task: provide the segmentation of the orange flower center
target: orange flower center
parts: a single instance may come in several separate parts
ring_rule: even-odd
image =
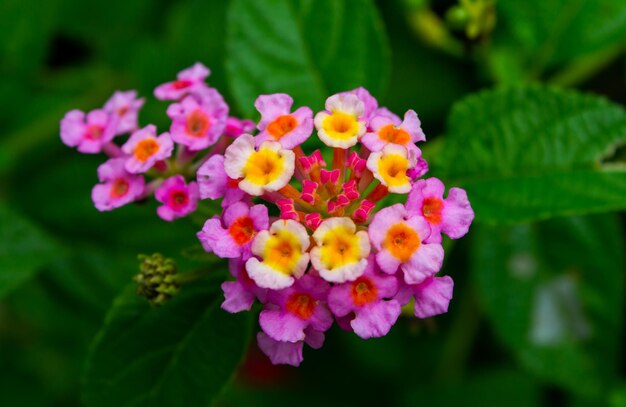
[[[237,244],[242,245],[250,241],[255,234],[254,226],[253,221],[249,216],[242,216],[234,221],[229,228],[228,232],[233,239]]]
[[[111,198],[119,198],[123,196],[128,192],[129,188],[129,184],[127,180],[121,178],[113,181],[111,188],[110,193]]]
[[[404,262],[408,261],[414,253],[421,245],[420,238],[417,232],[405,224],[403,223],[398,223],[390,227],[386,235],[383,245],[393,256]]]
[[[429,197],[424,200],[422,209],[423,215],[429,223],[434,224],[439,224],[441,221],[441,212],[443,208],[443,204],[442,200],[434,197]]]
[[[278,117],[267,126],[267,130],[276,140],[280,140],[284,136],[290,132],[297,126],[297,122],[295,118],[291,115],[282,115]]]
[[[210,122],[208,116],[203,112],[199,109],[196,109],[188,116],[186,125],[188,134],[195,137],[201,137],[205,136],[210,127]]]
[[[405,130],[397,128],[391,124],[389,124],[380,129],[378,133],[380,139],[389,143],[404,145],[408,144],[411,140],[410,136]]]
[[[300,293],[293,293],[288,299],[286,303],[286,310],[296,315],[302,319],[309,319],[312,315],[315,309],[317,302],[310,296],[306,294]]]
[[[378,296],[378,290],[370,279],[366,277],[360,277],[352,283],[352,289],[351,293],[352,299],[355,305],[361,306],[376,300]]]
[[[140,162],[144,162],[153,155],[159,151],[160,146],[154,138],[147,138],[138,142],[135,148],[134,155]]]

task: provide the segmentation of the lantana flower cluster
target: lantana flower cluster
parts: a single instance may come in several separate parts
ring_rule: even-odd
[[[442,233],[455,240],[466,234],[474,216],[465,191],[453,187],[445,198],[444,184],[436,178],[421,179],[429,169],[416,143],[426,141],[417,114],[410,109],[402,119],[383,107],[363,87],[331,96],[326,101],[324,110],[315,114],[309,107],[293,108],[293,99],[287,94],[260,95],[254,103],[261,116],[256,135],[242,134],[220,155],[212,156],[197,172],[202,195],[229,200],[222,215],[207,220],[198,236],[206,250],[230,261],[230,271],[235,280],[222,284],[225,298],[222,308],[233,313],[251,309],[256,300],[264,305],[258,319],[261,329],[257,336],[259,347],[276,364],[300,365],[304,342],[315,349],[322,346],[324,334],[334,322],[364,339],[385,336],[400,316],[402,307],[412,302],[415,316],[425,318],[446,312],[452,295],[453,281],[449,276],[437,277],[443,263]],[[300,146],[311,137],[317,137],[328,148],[328,160],[319,149],[307,155]],[[384,199],[389,194],[409,195],[405,202],[384,207]],[[277,217],[269,216],[268,205],[276,209]]]
[[[195,177],[196,169],[213,155],[222,153],[234,138],[254,128],[253,122],[229,116],[229,108],[221,94],[205,82],[211,71],[199,62],[191,67],[180,72],[176,80],[158,86],[154,92],[156,99],[173,102],[166,108],[171,124],[168,131],[160,132],[153,123],[140,128],[138,122],[138,115],[145,102],[144,98],[139,98],[136,91],[115,92],[103,107],[86,113],[79,110],[73,110],[67,113],[61,122],[61,139],[67,145],[85,154],[105,153],[109,158],[98,169],[99,183],[92,189],[92,200],[99,211],[108,211],[153,195],[161,204],[156,211],[162,219],[169,221],[186,216],[196,210],[200,193]]]
[[[424,178],[429,168],[417,144],[426,141],[417,114],[411,109],[401,118],[384,107],[363,87],[329,96],[322,111],[315,113],[307,106],[295,108],[293,99],[285,93],[261,95],[254,101],[261,118],[257,123],[228,116],[228,107],[219,93],[204,83],[209,71],[199,63],[179,73],[177,80],[157,87],[155,97],[175,102],[166,110],[173,123],[168,132],[158,136],[154,125],[137,129],[137,112],[143,102],[134,92],[116,93],[103,109],[84,114],[78,111],[68,112],[61,125],[63,142],[85,153],[105,152],[111,157],[97,172],[102,183],[93,188],[93,198],[98,210],[109,210],[153,193],[163,204],[157,213],[168,221],[192,212],[198,199],[221,199],[222,213],[207,220],[197,237],[206,251],[228,260],[232,280],[223,283],[223,309],[232,313],[251,310],[257,300],[260,304],[258,345],[273,363],[297,366],[302,362],[304,343],[317,350],[333,323],[365,339],[385,336],[400,317],[402,307],[411,307],[416,318],[426,318],[447,312],[453,289],[453,280],[448,276],[438,276],[443,260],[442,233],[455,240],[466,234],[475,215],[464,190],[451,187],[446,196],[444,184],[438,178]],[[130,136],[120,148],[113,138],[130,131]],[[303,144],[329,147],[305,153]]]

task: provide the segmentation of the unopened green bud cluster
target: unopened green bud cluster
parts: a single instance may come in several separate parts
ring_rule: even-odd
[[[138,258],[140,262],[140,272],[133,278],[138,285],[137,290],[137,294],[146,298],[153,305],[157,306],[162,304],[173,297],[178,292],[179,288],[176,272],[177,272],[176,265],[173,259],[165,257],[158,253],[150,255],[139,255]]]

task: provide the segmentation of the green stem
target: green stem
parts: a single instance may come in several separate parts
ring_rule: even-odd
[[[555,74],[546,81],[550,84],[566,87],[570,86],[574,86],[584,81],[600,70],[608,65],[624,51],[624,44],[620,44],[591,55],[579,58]]]

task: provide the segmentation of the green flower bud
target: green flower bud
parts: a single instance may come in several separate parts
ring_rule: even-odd
[[[139,268],[140,272],[134,277],[134,281],[138,283],[137,294],[146,298],[151,304],[156,306],[161,305],[174,296],[179,291],[179,285],[176,274],[177,270],[174,260],[170,258],[166,258],[158,253],[150,255],[139,255],[138,258],[140,262]]]

